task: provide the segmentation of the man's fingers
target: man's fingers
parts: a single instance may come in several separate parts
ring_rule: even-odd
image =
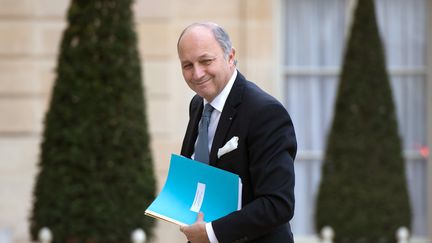
[[[197,218],[196,223],[203,222],[204,222],[204,214],[201,212],[199,212]]]

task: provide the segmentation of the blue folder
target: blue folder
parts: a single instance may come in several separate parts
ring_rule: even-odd
[[[241,208],[241,197],[242,187],[241,180],[239,176],[230,172],[199,162],[178,155],[172,154],[167,178],[164,186],[160,193],[157,197],[145,211],[146,215],[184,226],[193,224],[196,220],[198,212],[204,212],[204,222],[210,222],[224,216]]]

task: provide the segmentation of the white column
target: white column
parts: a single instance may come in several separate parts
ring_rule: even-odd
[[[326,226],[321,229],[321,239],[322,239],[321,243],[333,243],[334,234],[334,230],[329,226]]]
[[[49,228],[45,227],[44,227],[39,231],[38,238],[38,242],[41,243],[51,243],[53,237],[51,232]]]
[[[398,229],[396,233],[397,243],[408,243],[409,241],[409,232],[407,228],[405,227],[402,227],[398,228]]]
[[[145,243],[146,241],[146,236],[145,231],[139,228],[135,230],[134,230],[131,235],[131,239],[132,243]]]

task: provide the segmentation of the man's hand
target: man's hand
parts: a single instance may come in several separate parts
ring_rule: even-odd
[[[210,242],[207,235],[204,219],[204,213],[200,212],[197,217],[197,219],[195,223],[189,226],[184,227],[184,226],[180,227],[180,231],[184,233],[187,239],[192,243],[210,243]]]

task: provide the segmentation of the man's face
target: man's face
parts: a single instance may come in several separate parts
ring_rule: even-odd
[[[183,76],[189,87],[199,95],[210,102],[220,93],[227,83],[232,75],[235,67],[234,61],[235,52],[233,48],[228,57],[224,57],[223,51],[210,29],[200,26],[195,26],[188,30],[184,34],[181,38],[178,45],[178,53],[181,65]]]

